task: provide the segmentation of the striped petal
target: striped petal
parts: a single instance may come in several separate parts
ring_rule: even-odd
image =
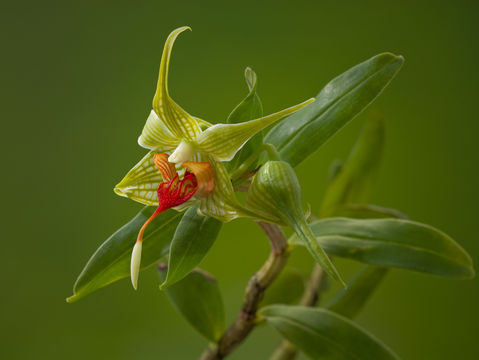
[[[315,100],[310,99],[302,103],[273,114],[254,120],[237,124],[219,124],[211,126],[203,132],[195,139],[194,144],[198,150],[208,154],[220,161],[230,161],[241,148],[250,138],[263,129],[284,117],[302,108]]]
[[[143,159],[130,170],[120,183],[116,185],[114,189],[115,193],[121,196],[126,197],[146,205],[153,206],[158,206],[157,190],[163,179],[157,167],[155,166],[154,159],[155,152],[151,151]]]
[[[208,160],[212,166],[214,171],[214,186],[213,190],[208,197],[200,199],[198,210],[199,213],[205,216],[209,216],[225,222],[230,221],[236,218],[244,215],[241,210],[242,208],[236,198],[232,184],[226,169],[222,163],[210,158]]]
[[[140,136],[138,139],[138,144],[142,147],[151,150],[163,151],[170,150],[174,149],[179,144],[180,140],[173,135],[166,126],[164,122],[158,117],[154,110],[152,110],[148,118]]]
[[[168,87],[168,74],[170,58],[174,42],[179,34],[186,30],[192,30],[188,27],[182,27],[173,31],[169,36],[164,47],[159,73],[157,88],[153,101],[153,108],[157,115],[161,119],[172,135],[178,138],[192,139],[198,135],[201,131],[200,126],[196,120],[172,100],[169,94]]]
[[[153,161],[156,167],[160,172],[164,181],[168,182],[175,178],[177,174],[176,168],[173,163],[168,162],[168,154],[164,153],[158,153],[153,156]]]

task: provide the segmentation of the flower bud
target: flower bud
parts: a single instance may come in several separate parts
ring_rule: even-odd
[[[301,188],[299,182],[293,169],[288,163],[281,161],[269,161],[261,167],[255,176],[249,190],[246,201],[246,207],[268,221],[289,226],[294,230],[298,237],[302,240],[313,257],[331,277],[345,286],[344,282],[324,250],[320,247],[308,225],[301,206]]]

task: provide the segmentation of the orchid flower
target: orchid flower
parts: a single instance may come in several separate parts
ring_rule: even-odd
[[[162,56],[157,87],[153,102],[153,108],[138,140],[139,145],[151,151],[132,168],[114,190],[118,195],[128,197],[143,204],[158,207],[152,216],[146,222],[140,231],[132,253],[131,266],[132,284],[136,289],[141,258],[141,246],[143,234],[148,224],[160,213],[170,208],[182,210],[190,206],[194,203],[198,203],[198,213],[205,216],[210,216],[222,221],[228,221],[241,216],[255,216],[238,202],[228,173],[222,162],[232,160],[235,155],[248,140],[257,133],[278,120],[302,108],[314,100],[313,98],[302,103],[273,114],[261,118],[238,124],[212,124],[192,116],[171,99],[168,89],[168,70],[173,45],[178,35],[190,27],[182,27],[173,31],[166,41]]]

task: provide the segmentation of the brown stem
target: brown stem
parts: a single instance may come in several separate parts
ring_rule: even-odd
[[[319,299],[320,294],[324,284],[326,277],[325,273],[319,265],[315,264],[311,273],[308,283],[301,299],[298,305],[307,306],[315,306]],[[283,340],[273,353],[269,360],[293,360],[296,358],[298,351],[296,347],[293,344],[286,340]]]
[[[253,329],[256,325],[256,313],[260,302],[266,289],[277,277],[283,269],[287,262],[289,254],[287,250],[287,243],[286,238],[280,227],[277,225],[261,222],[258,223],[268,237],[272,247],[270,255],[262,267],[251,277],[246,288],[243,302],[240,313],[234,322],[221,338],[217,345],[213,345],[207,348],[201,356],[201,360],[216,360],[223,359],[243,341]]]

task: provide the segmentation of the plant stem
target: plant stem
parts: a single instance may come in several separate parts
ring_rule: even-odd
[[[315,306],[319,299],[320,294],[323,287],[325,283],[326,276],[320,265],[316,263],[313,268],[305,290],[301,299],[298,305],[307,306]],[[270,358],[270,360],[293,360],[296,358],[298,351],[296,347],[293,344],[286,340],[283,340],[279,346],[276,349]]]
[[[262,267],[251,277],[246,288],[243,303],[239,314],[234,322],[221,338],[216,346],[211,346],[207,348],[201,356],[201,360],[216,360],[223,359],[233,350],[246,338],[256,325],[256,313],[260,302],[266,289],[277,277],[283,269],[287,262],[289,255],[286,238],[280,227],[277,225],[261,222],[257,222],[269,238],[271,245],[271,252],[268,258]]]

